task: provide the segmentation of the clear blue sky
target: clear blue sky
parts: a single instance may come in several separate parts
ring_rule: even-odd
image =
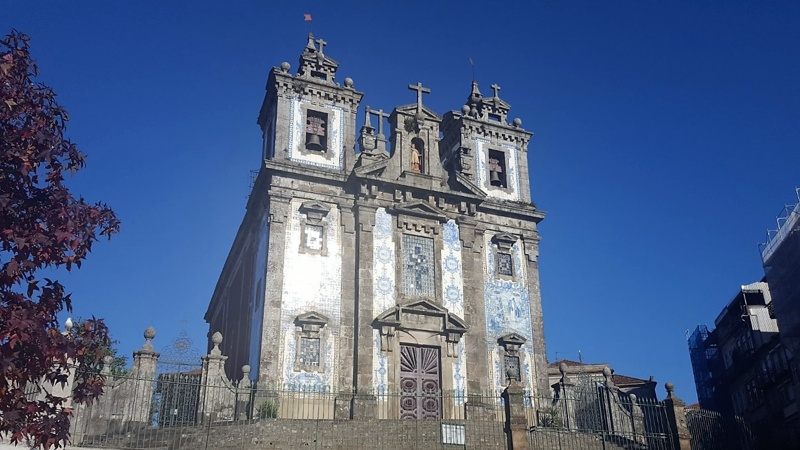
[[[105,317],[125,355],[142,344],[142,330],[150,324],[157,328],[156,349],[167,345],[183,326],[203,351],[207,329],[202,317],[243,214],[251,171],[260,167],[260,132],[255,122],[269,69],[287,60],[295,70],[308,28],[302,13],[313,13],[313,32],[329,42],[325,52],[340,62],[338,81],[349,75],[365,96],[362,104],[387,110],[415,99],[405,86],[421,81],[433,91],[424,101],[438,113],[460,108],[469,93],[472,56],[483,93],[495,82],[525,128],[535,132],[529,151],[533,199],[549,215],[541,225],[541,275],[548,357],[577,359],[579,349],[587,362],[609,362],[620,373],[660,381],[675,381],[678,394],[690,402],[696,398],[684,333],[700,323],[711,323],[739,287],[763,277],[757,246],[783,204],[792,201],[800,176],[800,2],[671,1],[549,1],[486,3],[458,2],[300,1],[294,2],[0,1],[0,32],[16,28],[30,35],[43,80],[54,88],[71,115],[68,134],[89,157],[87,169],[68,181],[76,193],[111,204],[122,220],[122,233],[109,242],[100,242],[81,271],[60,277],[74,295],[76,315]]]

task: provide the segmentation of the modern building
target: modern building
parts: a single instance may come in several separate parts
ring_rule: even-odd
[[[537,225],[546,216],[531,200],[528,171],[529,132],[509,116],[510,105],[499,97],[499,86],[492,85],[493,95],[483,96],[475,82],[465,88],[466,100],[441,116],[424,104],[424,95],[432,92],[420,83],[409,85],[411,103],[393,108],[390,113],[367,107],[358,133],[357,112],[363,96],[350,77],[335,81],[340,66],[329,54],[326,42],[309,35],[295,74],[286,61],[270,71],[258,122],[263,136],[262,163],[241,224],[205,315],[211,333],[221,331],[228,375],[238,380],[246,363],[259,386],[276,386],[287,389],[354,390],[376,392],[438,390],[462,393],[498,391],[515,378],[535,395],[549,391],[539,285]],[[423,418],[428,410],[402,411]],[[355,406],[344,415],[360,415]]]
[[[768,231],[766,241],[761,248],[761,254],[766,280],[769,284],[772,295],[771,314],[777,321],[780,331],[781,340],[787,351],[795,388],[794,392],[786,394],[792,399],[786,409],[785,414],[797,417],[793,428],[800,431],[800,414],[797,407],[800,402],[800,343],[800,187],[795,191],[797,198],[795,203],[786,205],[776,219],[776,228]]]
[[[729,417],[739,417],[750,424],[759,445],[765,448],[795,448],[775,446],[779,443],[796,442],[797,433],[792,429],[796,414],[790,409],[793,402],[791,392],[796,383],[789,369],[790,354],[783,345],[779,335],[778,323],[770,314],[772,299],[769,285],[764,280],[743,286],[715,320],[715,328],[709,331],[706,326],[698,326],[689,339],[689,348],[701,408],[718,411]]]

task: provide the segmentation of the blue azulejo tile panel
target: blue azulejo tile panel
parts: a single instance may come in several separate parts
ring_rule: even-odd
[[[519,241],[512,246],[511,255],[513,262],[514,280],[500,278],[495,262],[496,246],[491,241],[491,233],[486,233],[484,242],[486,250],[484,280],[484,301],[486,320],[486,326],[487,348],[492,366],[493,381],[496,389],[501,389],[504,381],[502,369],[502,359],[498,342],[498,338],[509,333],[516,333],[524,337],[528,342],[522,347],[526,353],[532,338],[532,324],[530,295],[526,285],[526,269],[523,263],[522,247]],[[523,373],[526,377],[525,384],[530,385],[533,379],[529,368],[525,368],[526,361],[522,361],[523,367]]]
[[[435,295],[435,277],[434,250],[433,239],[426,237],[404,234],[402,237],[402,271],[401,290],[403,294],[410,296],[420,296],[431,297]]]
[[[373,330],[373,388],[375,393],[378,397],[379,401],[387,401],[386,392],[387,394],[388,367],[387,355],[381,351],[379,330]]]
[[[373,233],[373,310],[375,315],[380,314],[395,305],[396,298],[395,291],[395,247],[393,236],[392,218],[383,207],[376,210],[375,225]]]
[[[452,219],[443,225],[443,239],[441,269],[441,282],[443,299],[442,304],[452,313],[463,319],[464,317],[463,278],[462,271],[462,263],[461,244],[458,226]]]
[[[456,404],[461,405],[465,403],[467,395],[466,351],[464,340],[461,340],[458,345],[458,359],[453,362],[452,373],[453,371],[453,386]]]
[[[393,226],[392,218],[384,208],[377,208],[373,232],[373,312],[376,316],[395,306],[396,302],[396,268],[395,243],[393,237]],[[381,352],[380,339],[378,331],[374,329],[373,352],[373,387],[376,392],[385,392],[387,380],[387,356]]]
[[[325,229],[327,254],[300,253],[301,242],[301,224],[304,217],[298,210],[304,199],[296,198],[291,201],[291,213],[286,225],[284,255],[284,270],[281,317],[281,328],[284,340],[280,357],[283,382],[288,389],[330,389],[338,371],[335,350],[341,322],[341,231],[339,211],[336,205],[332,205],[322,224]],[[294,372],[294,364],[296,353],[296,338],[294,321],[297,316],[312,311],[322,314],[329,319],[325,332],[328,336],[324,347],[320,349],[320,357],[322,368],[320,372]]]

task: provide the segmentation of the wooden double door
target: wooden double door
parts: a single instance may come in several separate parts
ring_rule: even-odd
[[[442,412],[441,385],[441,365],[440,348],[432,347],[400,344],[400,376],[401,398],[401,419],[422,420],[437,420],[441,418]]]

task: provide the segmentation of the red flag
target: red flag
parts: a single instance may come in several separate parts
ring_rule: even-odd
[[[304,21],[312,21],[312,17],[311,14],[304,14]]]

